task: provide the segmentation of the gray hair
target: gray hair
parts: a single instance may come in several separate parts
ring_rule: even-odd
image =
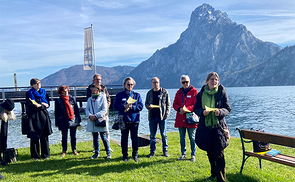
[[[189,81],[190,81],[190,77],[187,75],[182,75],[180,78],[180,83],[181,83],[183,79],[187,78],[188,80]]]
[[[101,75],[96,73],[93,77],[94,80],[97,76],[101,77]]]

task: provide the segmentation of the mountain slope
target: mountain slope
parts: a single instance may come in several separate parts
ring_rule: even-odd
[[[180,87],[179,79],[181,75],[185,74],[190,76],[192,84],[197,87],[201,86],[208,73],[215,70],[220,76],[222,80],[227,78],[232,73],[260,63],[270,58],[282,49],[281,47],[273,43],[268,42],[264,42],[256,38],[244,25],[240,25],[230,19],[226,13],[216,10],[211,6],[206,3],[193,10],[188,28],[183,32],[177,42],[167,47],[157,51],[147,60],[143,62],[132,71],[129,75],[135,79],[137,83],[137,88],[151,88],[150,81],[152,77],[156,76],[160,78],[162,86],[168,88],[175,88]]]
[[[76,65],[71,67],[63,69],[55,73],[48,76],[41,80],[43,86],[50,86],[69,85],[69,86],[73,85],[77,86],[88,85],[92,83],[92,79],[94,74],[94,70],[91,70],[87,71],[83,70],[83,65]],[[97,73],[101,74],[102,78],[102,84],[110,84],[110,83],[118,80],[119,78],[124,77],[128,74],[134,69],[134,67],[128,66],[118,66],[109,68],[107,67],[103,67],[97,66],[96,69],[97,69]]]

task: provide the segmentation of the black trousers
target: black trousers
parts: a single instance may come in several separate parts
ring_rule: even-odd
[[[207,151],[207,155],[210,163],[211,169],[211,176],[216,176],[218,182],[221,181],[226,181],[225,164],[224,154],[224,150],[220,151],[221,150],[216,149],[216,147],[213,140],[211,140],[210,145],[210,151]],[[217,132],[212,132],[212,129],[211,131],[211,138],[216,138]]]
[[[133,148],[132,156],[137,156],[138,154],[138,135],[138,131],[139,123],[125,123],[125,130],[121,131],[121,145],[123,157],[124,159],[128,157],[128,139],[129,131],[130,131],[132,143],[132,150]]]
[[[30,146],[31,158],[35,159],[48,158],[50,155],[49,143],[48,136],[41,136],[40,139],[37,140],[33,139],[30,140]],[[41,157],[40,154],[40,143],[41,145]]]
[[[8,122],[6,122],[2,120],[1,122],[1,126],[0,141],[0,161],[2,161],[2,157],[1,157],[4,151],[5,151],[7,147],[7,143],[8,127]]]

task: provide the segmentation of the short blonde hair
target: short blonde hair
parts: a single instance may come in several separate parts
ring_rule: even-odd
[[[136,82],[135,81],[132,77],[126,77],[123,82],[123,87],[125,87],[126,82],[130,80],[132,81],[134,86],[135,86]]]

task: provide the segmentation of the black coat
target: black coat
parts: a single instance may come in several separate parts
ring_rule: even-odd
[[[27,137],[32,139],[36,140],[40,139],[41,136],[47,136],[51,134],[52,134],[52,132],[51,121],[47,110],[45,106],[43,104],[42,107],[36,108],[34,104],[29,100],[29,92],[27,92],[26,95],[26,105],[28,120],[28,124],[29,124],[28,128],[28,132]],[[50,103],[48,95],[46,93],[46,97],[48,104],[49,106],[50,104]],[[42,104],[41,103],[38,97],[36,97],[35,101],[40,104]]]
[[[69,121],[68,117],[66,113],[64,100],[61,97],[55,100],[55,124],[59,129],[60,130],[67,130],[69,127]],[[73,110],[74,110],[75,118],[78,122],[79,124],[81,121],[81,119],[78,106],[74,98],[70,95],[69,96],[69,101],[72,106]]]
[[[198,93],[196,102],[194,106],[194,111],[200,118],[199,124],[196,132],[196,136],[195,141],[199,148],[203,150],[208,151],[213,148],[217,150],[221,151],[227,147],[229,143],[226,139],[223,131],[219,126],[215,128],[210,128],[206,127],[205,122],[205,117],[203,114],[204,109],[202,107],[202,95],[204,91],[204,85],[199,93]],[[225,87],[224,86],[220,84],[218,87],[218,91],[215,95],[215,108],[219,108],[220,114],[218,117],[219,122],[222,127],[224,128],[228,127],[225,120],[225,116],[227,116],[231,110],[231,109],[230,105],[228,101],[228,97],[225,91]],[[214,147],[209,145],[213,143]]]

